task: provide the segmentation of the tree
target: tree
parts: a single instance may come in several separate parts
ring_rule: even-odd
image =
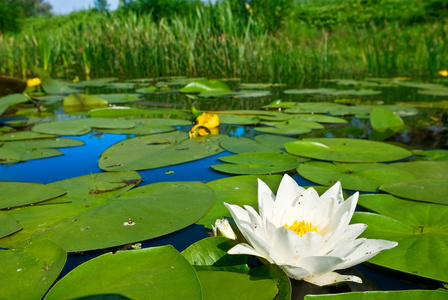
[[[100,12],[107,12],[109,9],[109,5],[107,1],[108,0],[95,0],[94,3],[94,8]]]

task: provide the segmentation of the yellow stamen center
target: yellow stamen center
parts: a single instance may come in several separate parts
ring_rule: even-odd
[[[290,226],[286,224],[285,223],[285,228],[286,228],[295,232],[300,236],[302,236],[307,233],[310,232],[318,232],[318,230],[316,226],[312,226],[314,225],[310,222],[306,222],[302,220],[303,221],[296,221],[291,225]]]

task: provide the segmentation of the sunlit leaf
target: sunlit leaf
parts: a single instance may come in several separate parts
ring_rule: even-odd
[[[218,171],[233,174],[268,174],[285,172],[296,168],[299,162],[293,157],[285,153],[263,152],[257,153],[245,153],[221,157],[218,159],[229,164],[220,164],[210,166],[214,169]]]
[[[9,214],[5,211],[1,211],[0,214],[0,238],[9,235],[22,229],[23,228],[18,220]]]
[[[3,299],[21,299],[25,300],[32,299],[41,299],[52,285],[59,275],[66,261],[67,257],[66,252],[53,242],[48,240],[39,241],[31,243],[23,249],[0,250],[0,263],[2,267],[0,270],[0,276],[2,279],[2,285],[1,294]]]
[[[175,132],[158,134],[133,138],[121,142],[109,148],[103,152],[99,160],[99,167],[106,171],[137,170],[151,169],[195,160],[217,154],[223,151],[219,144],[222,136],[218,135],[209,136],[193,139],[189,139],[187,133],[176,131]]]
[[[62,300],[100,294],[119,294],[134,299],[144,299],[149,297],[153,299],[202,299],[201,287],[193,267],[171,245],[131,251],[119,251],[115,253],[108,253],[82,264],[63,278],[50,290],[45,299],[49,300],[53,299]]]
[[[379,238],[398,242],[398,246],[392,249],[383,252],[368,261],[372,263],[399,271],[446,282],[448,278],[446,270],[448,266],[448,238],[447,234],[448,222],[448,206],[397,199],[390,195],[361,195],[358,204],[381,215],[366,213],[356,213],[350,222],[369,224],[362,236],[368,238]]]
[[[424,300],[428,299],[441,300],[446,299],[446,292],[442,291],[424,290],[403,290],[401,291],[380,291],[358,292],[354,292],[337,294],[315,295],[306,295],[304,300],[375,300],[379,299],[386,300],[407,300],[411,299],[416,300]]]
[[[399,182],[383,183],[379,188],[381,190],[400,197],[415,200],[426,202],[436,203],[441,204],[448,205],[448,180],[446,179],[442,180],[430,179],[406,180],[405,178],[401,178]]]
[[[23,94],[11,94],[0,98],[0,115],[10,106],[17,104],[22,103],[29,101],[28,97]]]
[[[184,87],[179,90],[179,92],[184,93],[203,93],[208,92],[206,93],[215,92],[232,92],[230,86],[226,83],[222,81],[214,79],[201,79],[192,82],[188,84]]]
[[[66,190],[61,188],[37,183],[4,181],[0,181],[0,189],[2,192],[2,197],[0,200],[0,209],[2,209],[14,207],[31,204],[48,200],[54,198],[58,197],[66,193]]]
[[[337,138],[310,138],[293,142],[285,143],[286,151],[292,154],[322,160],[342,162],[382,162],[399,160],[411,156],[411,152],[402,148],[386,143],[363,140],[359,139]]]

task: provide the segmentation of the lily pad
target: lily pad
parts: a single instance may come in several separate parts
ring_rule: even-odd
[[[22,182],[0,181],[0,189],[2,192],[2,197],[0,200],[0,209],[8,209],[12,207],[16,207],[31,204],[48,200],[54,198],[58,197],[66,193],[66,190],[58,187],[36,183]]]
[[[285,94],[296,94],[300,95],[315,94],[328,95],[333,93],[338,90],[334,89],[326,88],[317,88],[315,89],[289,89],[284,91]]]
[[[87,113],[89,117],[96,118],[120,118],[124,117],[147,118],[172,118],[191,119],[191,112],[184,111],[172,109],[141,109],[126,107],[117,107],[112,107],[93,109]]]
[[[296,116],[295,114],[295,119],[311,122],[325,123],[336,124],[342,124],[347,123],[349,122],[345,119],[331,116],[315,114],[297,114]]]
[[[411,299],[416,300],[424,300],[428,299],[435,300],[441,300],[446,299],[446,292],[442,291],[424,290],[404,290],[402,291],[380,291],[358,292],[343,293],[339,294],[315,295],[306,295],[304,299],[307,300],[375,300],[379,299],[386,300],[407,300]]]
[[[201,283],[204,299],[236,299],[247,300],[251,299],[258,300],[270,300],[274,299],[278,292],[277,282],[279,281],[271,279],[253,278],[254,276],[239,273],[222,271],[205,271],[197,271],[198,277]]]
[[[192,82],[188,84],[184,87],[179,90],[179,92],[184,93],[203,93],[208,92],[206,93],[215,92],[232,92],[230,86],[226,83],[222,81],[214,79],[201,79]]]
[[[0,115],[2,115],[5,110],[10,106],[21,103],[28,102],[29,100],[29,98],[23,94],[11,94],[0,98]]]
[[[267,152],[276,152],[280,153],[285,152],[281,148],[283,144],[273,145],[264,144],[261,142],[248,138],[242,137],[238,137],[230,136],[230,137],[223,139],[220,145],[226,150],[235,153],[239,154],[244,153]]]
[[[441,161],[447,161],[448,163],[448,150],[414,150],[413,153],[419,157],[412,159],[415,160],[422,160]]]
[[[1,210],[0,215],[0,238],[9,235],[18,231],[22,229],[23,228],[18,220],[6,212]]]
[[[123,93],[115,93],[111,94],[99,94],[91,95],[105,100],[109,103],[112,104],[117,104],[128,103],[136,101],[143,99],[143,98],[140,94],[136,94],[128,93],[129,94]]]
[[[330,186],[339,181],[345,189],[358,191],[375,192],[378,190],[379,186],[383,184],[400,180],[412,179],[416,178],[412,173],[396,168],[391,164],[369,163],[370,164],[335,163],[329,163],[325,162],[311,161],[300,165],[297,169],[298,173],[303,177],[309,180],[322,185]]]
[[[399,197],[420,201],[441,204],[448,205],[448,180],[426,179],[411,180],[407,180],[401,177],[400,182],[394,182],[382,184],[379,188],[381,190]]]
[[[0,263],[2,267],[0,270],[0,275],[2,279],[2,298],[7,299],[41,299],[57,278],[63,268],[67,258],[67,253],[59,247],[53,242],[46,240],[30,243],[25,249],[0,250]]]
[[[413,174],[418,178],[423,179],[436,179],[443,180],[448,178],[448,162],[442,161],[412,161],[410,162],[401,162],[393,164],[394,168],[395,167]]]
[[[35,125],[32,129],[35,132],[45,133],[49,134],[66,135],[81,135],[85,134],[89,132],[94,128],[100,128],[111,129],[122,128],[126,129],[135,127],[135,122],[129,120],[119,119],[97,118],[84,118],[80,119],[76,119],[67,121],[60,121],[40,123]]]
[[[298,141],[286,143],[285,147],[288,152],[295,155],[328,161],[347,162],[380,162],[393,161],[403,159],[412,155],[410,151],[404,149],[390,144],[379,142],[358,139],[338,138],[311,138]]]
[[[273,191],[278,187],[282,177],[281,175],[242,175],[240,176],[234,176],[209,182],[207,185],[214,190],[217,198],[215,203],[207,214],[207,215],[198,221],[197,224],[203,225],[207,228],[211,228],[212,223],[214,225],[216,220],[225,217],[232,218],[228,210],[224,205],[224,202],[241,206],[246,205],[250,205],[256,208],[257,206],[257,189],[258,185],[257,180],[258,178],[265,182]]]
[[[43,71],[39,71],[39,76],[41,79],[41,85],[44,91],[48,94],[65,95],[67,94],[79,92],[79,90],[71,88],[67,82],[65,82],[51,78],[49,74]]]
[[[132,299],[144,299],[150,297],[154,299],[202,299],[201,285],[193,268],[171,245],[131,251],[119,251],[115,253],[108,253],[86,262],[73,270],[63,278],[50,290],[45,299],[72,299],[91,295],[106,294],[119,294]]]
[[[37,132],[27,131],[20,131],[16,132],[11,132],[3,134],[0,135],[0,141],[19,141],[24,140],[43,139],[53,138],[57,136],[53,134],[46,134]]]
[[[64,108],[69,108],[73,109],[76,108],[80,109],[84,109],[84,108],[88,110],[93,108],[102,107],[106,107],[108,106],[108,102],[104,99],[96,96],[83,94],[75,94],[73,93],[63,98],[63,104]]]
[[[145,240],[165,235],[182,229],[194,223],[206,214],[215,201],[215,193],[202,182],[160,182],[143,186],[122,194],[119,198],[111,199],[99,206],[90,208],[70,218],[65,219],[41,234],[53,240],[69,252],[82,251],[112,247]]]
[[[296,106],[289,108],[285,110],[285,113],[289,113],[294,114],[298,113],[311,114],[326,114],[332,110],[338,107],[345,107],[344,105],[333,103],[319,103],[309,102],[306,102],[302,103],[298,103]]]
[[[119,80],[119,79],[114,77],[111,77],[107,78],[100,78],[85,80],[74,83],[72,83],[68,84],[72,87],[77,88],[98,87],[103,87],[111,83]]]
[[[177,131],[175,132],[138,137],[126,140],[112,146],[103,152],[99,160],[99,167],[106,171],[139,170],[150,169],[192,161],[217,154],[224,150],[218,145],[223,136],[215,135],[192,139],[188,139],[188,133]]]
[[[116,172],[112,173],[106,173],[92,174],[47,184],[49,188],[55,188],[66,190],[66,194],[57,198],[30,206],[23,206],[12,209],[8,211],[10,215],[17,219],[24,229],[13,234],[0,239],[0,247],[7,248],[17,248],[22,247],[29,243],[29,239],[37,240],[36,235],[44,239],[48,231],[59,223],[63,223],[76,216],[88,213],[91,209],[95,209],[113,199],[136,185],[140,182],[141,178],[136,172]],[[70,240],[74,248],[78,246],[76,240]],[[68,239],[67,232],[59,234]],[[76,227],[76,223],[71,225]]]
[[[243,255],[231,255],[226,252],[239,242],[223,237],[209,237],[201,240],[191,245],[181,253],[189,262],[191,264],[195,266],[212,266],[221,270],[236,270],[242,272],[248,272],[249,268],[247,264],[247,257]]]
[[[448,281],[448,242],[447,230],[448,226],[448,207],[444,205],[417,202],[399,199],[390,195],[361,195],[358,204],[381,215],[369,213],[355,213],[351,223],[364,223],[369,225],[362,236],[368,238],[379,238],[398,242],[398,246],[392,249],[383,252],[369,260],[369,262],[392,269],[444,282]]]
[[[384,131],[390,130],[394,132],[398,132],[404,125],[403,120],[394,112],[388,108],[381,106],[376,106],[370,113],[370,120],[372,127],[375,131],[382,132],[386,132]]]
[[[292,124],[279,124],[275,126],[272,126],[255,127],[254,130],[260,132],[272,134],[291,135],[298,135],[306,133],[311,132],[312,129],[308,127],[299,127]]]
[[[246,153],[229,156],[220,157],[219,160],[230,164],[220,164],[211,166],[213,169],[221,172],[233,174],[268,174],[285,172],[296,168],[299,162],[293,157],[285,153],[265,152],[261,152],[257,153]]]

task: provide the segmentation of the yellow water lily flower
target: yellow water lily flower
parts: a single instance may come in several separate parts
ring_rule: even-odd
[[[439,72],[438,70],[438,75],[444,77],[448,77],[448,70],[440,70]]]
[[[195,124],[189,132],[189,136],[190,138],[194,138],[198,136],[202,136],[210,134],[219,134],[219,118],[217,114],[202,113],[202,114],[195,118]]]
[[[29,87],[33,87],[37,86],[41,84],[41,80],[38,78],[35,78],[27,80],[27,86]]]
[[[358,201],[358,192],[344,201],[340,182],[334,185],[321,196],[312,188],[305,189],[299,186],[294,179],[286,174],[281,181],[276,197],[263,181],[258,180],[258,202],[259,214],[250,206],[242,207],[225,203],[238,227],[248,243],[240,243],[229,250],[228,254],[244,254],[257,256],[265,259],[270,263],[279,265],[289,277],[321,286],[347,281],[362,283],[360,278],[356,276],[337,274],[335,270],[345,269],[366,261],[381,251],[395,247],[398,243],[386,240],[357,238],[368,226],[364,224],[349,224]]]

